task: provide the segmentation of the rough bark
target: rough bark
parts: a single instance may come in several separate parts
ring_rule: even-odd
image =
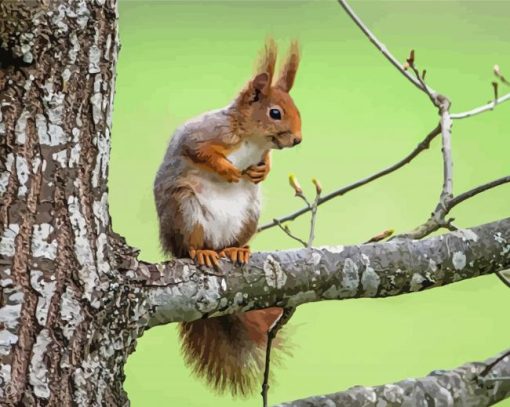
[[[137,260],[137,252],[112,231],[108,206],[107,183],[113,94],[118,47],[116,0],[33,0],[0,2],[0,405],[101,406],[126,405],[128,401],[123,388],[125,362],[145,328],[156,324],[273,305],[293,306],[315,300],[394,295],[445,284],[509,267],[510,220],[504,220],[478,228],[420,242],[394,242],[383,244],[257,254],[245,270],[224,263],[226,277],[213,275],[211,270],[199,270],[184,259],[151,266]]]
[[[0,72],[0,137],[1,155],[0,194],[1,198],[0,221],[0,405],[122,405],[127,401],[122,387],[124,362],[138,334],[138,326],[131,321],[138,305],[125,294],[124,278],[118,271],[114,250],[116,237],[111,233],[106,180],[109,156],[112,103],[118,47],[116,1],[44,1],[9,1],[0,3],[0,34],[2,62]]]
[[[464,406],[481,407],[493,405],[510,396],[510,356],[507,356],[491,370],[490,375],[484,379],[480,379],[480,375],[488,364],[492,362],[494,358],[481,362],[469,363],[450,371],[438,370],[432,372],[426,377],[415,379],[407,379],[397,383],[371,387],[356,386],[343,392],[297,400],[279,405],[281,407],[287,406],[302,407],[326,407],[343,406],[358,407],[383,406],[387,407],[412,406]]]

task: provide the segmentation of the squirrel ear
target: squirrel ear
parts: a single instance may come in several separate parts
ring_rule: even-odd
[[[291,44],[289,50],[286,60],[281,70],[279,78],[276,84],[277,87],[288,93],[291,89],[293,85],[300,60],[300,53],[298,41],[294,40]]]
[[[261,96],[268,96],[270,92],[271,83],[269,73],[263,72],[256,75],[247,85],[241,92],[237,100],[242,105],[249,105],[256,101],[260,100]]]
[[[263,94],[267,94],[269,90],[270,84],[270,78],[268,73],[264,72],[255,76],[255,78],[251,81],[251,85],[254,90],[262,93]]]

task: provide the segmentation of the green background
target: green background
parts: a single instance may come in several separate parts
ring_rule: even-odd
[[[226,1],[194,2],[120,0],[120,27],[122,50],[119,58],[110,171],[110,205],[115,230],[141,249],[141,258],[151,261],[164,260],[158,246],[156,217],[152,194],[153,179],[171,133],[180,123],[204,111],[226,105],[250,76],[257,53],[269,33],[285,48],[292,37],[301,40],[304,55],[292,95],[302,114],[304,141],[299,147],[273,153],[274,167],[264,186],[263,222],[300,208],[302,203],[293,196],[287,182],[288,173],[295,173],[310,196],[314,193],[310,178],[318,177],[327,192],[365,176],[402,158],[437,124],[437,114],[429,100],[402,77],[364,37],[335,1]],[[508,318],[510,291],[492,275],[416,294],[387,299],[321,302],[300,307],[291,323],[293,357],[274,370],[278,383],[272,383],[269,400],[273,403],[345,389],[354,385],[375,385],[428,374],[433,369],[450,369],[468,361],[482,360],[510,346]],[[492,66],[497,62],[510,77],[510,1],[351,1],[355,10],[401,61],[415,48],[417,66],[427,69],[428,84],[451,98],[454,113],[486,103],[492,98]],[[442,167],[439,139],[413,163],[398,172],[322,206],[319,210],[316,245],[356,244],[389,227],[403,232],[424,221],[435,205],[441,186]],[[175,405],[192,406],[260,406],[259,395],[243,401],[215,395],[201,382],[191,377],[180,356],[175,324],[147,331],[128,362],[126,388],[134,407]],[[454,189],[457,193],[510,172],[510,102],[480,116],[453,123]],[[458,207],[453,213],[459,226],[466,227],[509,216],[510,185],[504,185]],[[294,248],[297,244],[276,228],[263,233],[253,241],[254,251]],[[309,219],[306,215],[290,225],[296,234],[306,236]]]

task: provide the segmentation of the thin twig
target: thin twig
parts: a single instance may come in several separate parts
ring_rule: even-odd
[[[459,228],[455,226],[452,222],[456,219],[453,218],[450,218],[442,225],[443,227],[450,231],[455,231],[459,230]]]
[[[485,377],[495,366],[505,358],[509,356],[510,356],[510,351],[508,352],[507,352],[502,355],[486,366],[479,376],[481,377]]]
[[[261,393],[263,401],[263,407],[267,407],[268,405],[269,376],[270,370],[270,363],[271,351],[272,343],[278,332],[288,321],[294,313],[295,308],[284,308],[281,315],[273,324],[269,329],[267,335],[266,351],[265,360],[265,365],[263,378],[262,389]]]
[[[450,115],[451,119],[455,120],[462,119],[474,116],[487,111],[493,110],[495,105],[499,105],[506,101],[510,100],[510,93],[509,93],[499,98],[495,101],[490,102],[482,106],[475,108],[471,110],[459,113],[455,113]]]
[[[274,219],[274,220],[283,232],[284,232],[291,238],[297,241],[303,245],[305,247],[307,247],[307,243],[305,241],[294,235],[292,233],[288,227],[282,225],[280,221],[276,219]]]
[[[439,124],[405,157],[396,163],[380,171],[360,180],[336,190],[322,197],[318,200],[317,207],[328,201],[338,196],[341,196],[349,192],[397,170],[409,163],[424,150],[428,149],[432,140],[441,133],[441,128]],[[284,222],[293,220],[306,213],[312,210],[310,207],[305,207],[293,213],[274,220],[258,228],[259,233],[260,232],[278,225],[278,222]]]
[[[372,33],[355,13],[345,0],[338,0],[339,3],[346,12],[372,43],[400,73],[406,77],[409,81],[419,89],[427,93],[435,94],[436,92],[431,88],[423,84],[404,69],[402,65],[390,52],[382,42],[378,40],[376,36]]]
[[[508,287],[510,288],[510,278],[506,278],[503,273],[504,272],[496,272],[497,277]]]
[[[432,103],[437,107],[439,107],[438,102],[436,96],[438,95],[435,93],[431,93],[431,92],[425,83],[424,80],[426,70],[423,70],[423,75],[420,75],[420,74],[414,63],[414,50],[412,50],[412,59],[411,57],[407,60],[409,68],[410,67],[411,68],[420,84],[423,90],[428,96]]]
[[[394,229],[388,229],[372,237],[368,240],[364,242],[364,244],[373,243],[379,242],[389,237],[394,233]]]
[[[450,198],[451,199],[453,191],[453,163],[451,153],[451,129],[452,123],[449,112],[450,102],[447,98],[441,95],[438,95],[437,99],[439,106],[441,119],[440,120],[441,125],[442,141],[443,167],[443,183],[442,192],[440,198],[441,203],[444,207]]]
[[[312,210],[312,205],[308,200],[302,191],[300,192],[295,194],[295,196],[301,198],[305,203],[310,210]]]
[[[500,178],[481,185],[458,195],[450,200],[447,205],[447,209],[450,210],[457,205],[466,200],[478,194],[495,187],[510,182],[510,175],[506,176]]]
[[[494,108],[497,104],[498,96],[498,83],[494,81],[493,80],[492,84],[494,95]]]
[[[314,184],[316,185],[316,196],[312,205],[311,212],[311,218],[309,238],[308,240],[307,247],[310,248],[312,247],[315,236],[316,221],[317,215],[318,204],[322,190],[319,183],[315,180]]]
[[[443,203],[439,202],[436,208],[427,221],[417,227],[411,231],[403,234],[396,235],[391,239],[420,239],[443,227],[452,230],[458,229],[452,225],[453,218],[447,219],[445,218],[453,208],[468,199],[485,191],[506,183],[510,183],[510,176],[506,176],[481,185],[456,196],[448,199]],[[510,286],[510,283],[502,276],[498,274],[498,276],[506,285]]]
[[[494,67],[493,71],[495,75],[502,83],[510,86],[510,81],[509,81],[505,78],[501,72],[499,65],[496,64]]]
[[[443,172],[443,184],[438,204],[432,215],[435,220],[438,227],[441,226],[451,230],[457,229],[452,223],[453,219],[445,220],[444,216],[447,212],[445,209],[447,204],[453,196],[453,162],[451,150],[451,132],[452,122],[449,111],[451,103],[446,96],[438,94],[432,94],[428,91],[424,82],[418,70],[415,65],[415,54],[413,49],[407,62],[407,64],[413,71],[425,90],[434,106],[439,109],[442,140]]]
[[[448,98],[443,95],[435,93],[431,93],[428,89],[424,81],[425,69],[423,72],[423,76],[421,76],[415,64],[415,53],[412,49],[410,55],[407,61],[407,65],[414,73],[417,79],[428,96],[433,105],[439,109],[442,140],[442,148],[444,168],[443,167],[444,178],[443,187],[441,197],[441,203],[443,203],[452,196],[453,176],[453,162],[451,156],[451,127],[452,125],[449,110],[451,104]]]

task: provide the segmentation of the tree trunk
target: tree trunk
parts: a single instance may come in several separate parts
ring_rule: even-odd
[[[116,1],[36,1],[0,2],[0,41],[1,45],[0,90],[0,192],[1,196],[0,223],[0,405],[123,405],[128,401],[122,387],[126,357],[138,335],[139,325],[131,320],[137,309],[136,299],[124,285],[115,254],[126,246],[111,232],[106,184],[109,158],[112,104],[118,46]]]

